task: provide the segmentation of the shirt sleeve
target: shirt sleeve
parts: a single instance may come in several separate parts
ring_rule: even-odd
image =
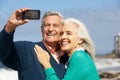
[[[85,58],[87,57],[79,53],[75,53],[70,59],[68,65],[68,67],[65,74],[63,79],[62,80],[84,80],[84,78],[88,75],[89,71],[89,65],[88,67],[89,63],[87,58]],[[45,71],[47,79],[45,80],[59,80],[61,79],[57,79],[59,78],[57,77],[55,72],[53,68],[48,68],[50,69],[46,69]]]
[[[0,33],[0,59],[1,61],[5,60],[8,55],[9,55],[8,52],[9,51],[12,51],[9,49],[13,48],[10,46],[13,46],[13,33],[8,33],[5,31],[5,27]],[[9,53],[10,53],[11,52],[9,52]],[[6,53],[8,54],[5,54]]]
[[[55,72],[53,68],[47,68],[45,71],[46,76],[46,80],[59,80],[59,78],[57,77]]]
[[[13,40],[14,32],[10,33],[8,33],[5,31],[5,27],[0,33],[0,61],[5,65],[8,67],[9,67],[15,70],[17,69],[17,58],[15,53],[15,49]]]

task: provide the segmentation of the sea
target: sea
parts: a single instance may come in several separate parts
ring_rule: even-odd
[[[96,58],[95,61],[96,66],[98,71],[101,72],[113,71],[114,72],[120,72],[120,58],[113,58],[115,59],[111,58]]]
[[[111,58],[95,58],[95,64],[98,71],[99,72],[108,72],[106,71],[110,72],[108,71],[120,72],[120,58],[113,58],[115,59]],[[11,70],[13,69],[8,68],[5,66],[0,62],[0,80],[18,80],[18,78],[17,71]]]

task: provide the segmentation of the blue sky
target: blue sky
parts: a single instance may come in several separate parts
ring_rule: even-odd
[[[5,25],[8,19],[15,10],[20,8],[27,7],[33,9],[40,9],[41,11],[41,18],[45,12],[48,11],[53,10],[61,12],[65,18],[71,17],[74,18],[78,19],[84,22],[89,31],[91,36],[94,41],[96,48],[97,54],[99,54],[110,53],[114,48],[114,36],[118,34],[120,31],[120,0],[1,0],[0,3],[0,29],[1,31],[4,25]],[[40,28],[41,23],[41,19],[39,20],[31,21],[28,23],[17,28],[14,39],[16,41],[21,40],[36,41],[40,41],[42,38]]]

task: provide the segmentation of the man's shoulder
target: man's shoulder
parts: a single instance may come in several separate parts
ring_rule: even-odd
[[[29,46],[33,46],[37,43],[41,43],[40,42],[36,42],[28,41],[15,41],[14,44],[16,46],[24,46],[22,47]]]
[[[29,41],[15,41],[14,44],[17,45],[24,45],[29,44],[33,44],[35,42]]]

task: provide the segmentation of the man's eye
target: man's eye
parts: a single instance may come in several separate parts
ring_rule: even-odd
[[[44,26],[49,26],[49,24],[44,24]]]
[[[71,35],[72,34],[68,32],[67,35]]]
[[[55,27],[59,27],[59,25],[57,24],[52,25]]]

